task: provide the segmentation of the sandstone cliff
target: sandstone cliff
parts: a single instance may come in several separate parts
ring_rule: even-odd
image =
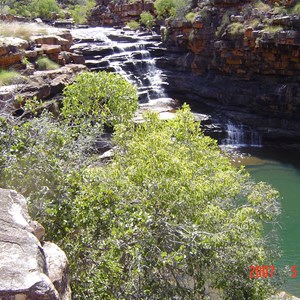
[[[212,0],[207,2],[199,1],[193,9],[195,16],[191,21],[174,19],[166,22],[166,28],[164,32],[164,38],[166,49],[165,57],[159,60],[161,66],[169,71],[169,92],[172,96],[181,95],[198,103],[204,103],[225,114],[231,118],[258,129],[263,136],[265,142],[278,140],[288,143],[300,143],[300,88],[299,84],[300,74],[300,14],[294,13],[295,1],[276,1],[257,1]]]
[[[139,21],[140,15],[143,11],[148,11],[154,14],[154,10],[153,1],[149,1],[141,0],[132,2],[124,0],[113,1],[107,0],[99,0],[96,7],[92,11],[91,15],[89,19],[89,23],[93,26],[108,26],[123,25],[132,20]]]

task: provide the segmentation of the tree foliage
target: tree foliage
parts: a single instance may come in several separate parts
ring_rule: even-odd
[[[150,29],[154,26],[155,22],[153,15],[149,12],[145,11],[141,13],[140,18],[140,23],[145,26],[146,26],[146,28]]]
[[[109,126],[113,126],[119,123],[125,122],[132,118],[137,106],[137,100],[138,100],[136,88],[129,83],[125,78],[120,75],[103,71],[98,73],[84,72],[78,75],[75,80],[75,83],[66,87],[64,93],[62,115],[67,119],[73,122],[85,122],[87,118],[105,124]]]
[[[58,14],[63,17],[64,12],[62,8],[69,12],[75,23],[78,24],[86,23],[88,17],[92,9],[96,4],[96,0],[72,0],[68,1],[46,0],[23,0],[19,1],[15,0],[4,0],[0,2],[0,10],[5,13],[8,12],[12,14],[23,16],[29,18],[33,18],[52,19]]]
[[[6,4],[9,8],[10,13],[30,18],[40,17],[41,18],[50,19],[54,16],[53,15],[61,12],[61,10],[56,0],[23,0],[21,1],[9,0],[5,2],[7,3]]]
[[[96,6],[96,1],[94,0],[83,0],[79,1],[73,1],[74,4],[72,4],[68,5],[68,11],[70,12],[71,16],[75,23],[76,24],[82,24],[86,23],[89,16],[91,12],[92,8]]]
[[[186,15],[189,10],[191,6],[191,0],[155,0],[154,5],[155,8],[157,12],[159,18],[176,17],[182,17]]]
[[[74,184],[79,173],[90,161],[90,154],[96,139],[99,134],[98,128],[94,128],[90,127],[87,133],[82,130],[79,136],[78,131],[64,123],[57,120],[49,113],[44,112],[40,117],[27,120],[13,118],[7,119],[2,117],[0,123],[0,186],[15,189],[27,197],[30,205],[30,211],[32,218],[39,220],[47,229],[47,238],[54,241],[59,241],[65,236],[68,225],[69,216],[68,213],[72,204],[72,195]]]
[[[249,265],[271,265],[274,252],[267,249],[267,241],[263,236],[263,226],[265,222],[273,222],[279,213],[278,193],[264,183],[254,184],[244,170],[234,168],[227,157],[221,153],[215,141],[203,135],[186,105],[178,112],[173,120],[163,121],[154,113],[145,114],[145,123],[137,125],[127,120],[127,108],[122,106],[130,97],[123,90],[131,87],[123,81],[118,89],[121,78],[104,73],[94,76],[86,72],[65,92],[64,109],[64,118],[56,120],[47,111],[32,119],[0,118],[0,186],[17,189],[29,198],[32,215],[45,225],[49,237],[60,245],[68,254],[71,270],[71,281],[74,299],[203,299],[214,290],[225,299],[264,299],[274,291],[272,284],[267,278],[257,280],[249,279]],[[108,163],[100,163],[94,148],[95,142],[103,127],[102,108],[106,119],[115,124],[114,142],[116,146],[112,160]],[[27,102],[27,109],[34,113],[35,105]],[[118,100],[109,105],[112,96]],[[117,110],[115,104],[124,103]],[[119,117],[120,110],[126,117]]]
[[[253,184],[244,170],[236,170],[225,156],[221,155],[215,141],[203,135],[186,106],[173,120],[165,122],[158,119],[158,115],[150,114],[146,117],[146,122],[138,126],[118,126],[114,141],[118,147],[112,162],[103,168],[93,168],[84,173],[82,189],[76,198],[72,213],[75,217],[75,227],[70,235],[78,234],[76,248],[70,243],[68,250],[76,260],[72,267],[76,275],[75,292],[79,299],[111,299],[202,299],[214,288],[226,299],[264,299],[273,292],[269,279],[257,280],[249,280],[249,265],[271,264],[272,258],[266,250],[265,241],[262,236],[263,222],[275,219],[279,212],[277,200],[278,193],[265,184]]]

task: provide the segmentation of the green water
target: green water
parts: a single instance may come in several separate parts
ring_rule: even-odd
[[[280,244],[282,252],[282,258],[275,262],[275,267],[279,267],[287,265],[291,266],[295,264],[298,274],[296,278],[289,276],[286,283],[282,289],[296,296],[300,297],[300,158],[294,153],[284,151],[258,150],[253,153],[254,157],[243,162],[249,172],[256,181],[264,181],[269,183],[281,193],[281,199],[282,215],[280,219],[280,226],[279,230]]]

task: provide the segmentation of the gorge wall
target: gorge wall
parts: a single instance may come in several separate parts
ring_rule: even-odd
[[[193,99],[195,103],[204,103],[223,113],[232,119],[258,129],[263,136],[265,142],[281,141],[292,144],[300,142],[300,88],[299,84],[300,74],[300,21],[299,14],[279,13],[277,6],[264,4],[263,8],[255,7],[256,3],[249,1],[217,0],[210,2],[204,6],[199,4],[194,10],[197,14],[193,21],[172,20],[168,23],[164,32],[166,51],[165,57],[159,60],[160,66],[168,70],[169,92],[172,96],[179,95],[183,98]],[[292,5],[291,1],[281,8],[287,12],[292,10],[288,5]]]

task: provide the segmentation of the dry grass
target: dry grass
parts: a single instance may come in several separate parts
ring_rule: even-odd
[[[11,22],[12,23],[4,22],[0,21],[0,36],[13,37],[17,37],[29,40],[30,36],[37,35],[49,34],[54,31],[52,27],[42,24],[33,23],[29,23]]]
[[[0,86],[8,85],[13,84],[19,83],[21,82],[25,82],[26,78],[17,72],[15,71],[5,70],[1,70],[0,68]]]
[[[262,2],[263,1],[257,1],[254,6],[254,8],[258,9],[259,12],[264,13],[265,13],[271,10],[271,6]]]

